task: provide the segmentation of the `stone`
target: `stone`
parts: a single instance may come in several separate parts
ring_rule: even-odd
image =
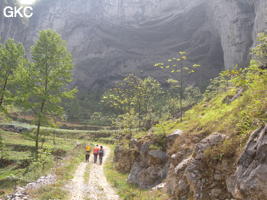
[[[204,155],[204,151],[212,146],[216,145],[223,141],[227,137],[224,135],[219,133],[215,133],[213,134],[212,134],[200,141],[196,146],[194,151],[195,159],[202,159]]]
[[[167,166],[163,167],[158,165],[154,166],[149,166],[146,168],[145,169],[142,165],[142,163],[137,163],[136,161],[133,166],[127,180],[128,183],[135,184],[139,186],[140,188],[145,189],[153,188],[155,186],[161,183],[167,175]]]
[[[160,150],[152,150],[148,152],[148,161],[149,165],[162,164],[166,163],[166,162],[168,158],[166,153]]]
[[[175,167],[175,172],[176,174],[180,173],[180,171],[184,170],[188,165],[191,161],[192,159],[191,155],[190,157],[189,157],[185,159],[181,162]]]
[[[208,171],[206,164],[204,151],[222,142],[226,139],[225,135],[218,133],[213,133],[200,141],[196,144],[194,149],[193,154],[185,158],[180,162],[176,165],[170,165],[170,166],[166,182],[167,182],[167,186],[168,192],[174,199],[192,199],[192,194],[194,200],[207,200],[224,199],[230,195],[221,189],[221,177],[219,177],[218,171],[213,175],[217,175],[216,180],[212,174],[207,175]],[[183,150],[181,148],[179,152],[175,153],[178,154]],[[220,196],[218,195],[224,193]]]
[[[211,192],[211,196],[214,197],[219,197],[223,191],[221,189],[215,188],[216,189],[212,189]]]
[[[251,134],[249,139],[245,147],[244,151],[241,155],[238,161],[236,170],[234,174],[227,179],[227,185],[228,189],[236,199],[249,200],[260,200],[267,199],[267,125],[266,125],[256,130]]]
[[[164,183],[161,183],[153,187],[152,190],[161,190],[166,187],[166,183],[162,182]]]

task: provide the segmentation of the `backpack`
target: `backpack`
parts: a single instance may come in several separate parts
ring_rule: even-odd
[[[94,154],[98,154],[99,152],[99,148],[97,147],[95,147],[93,151]]]
[[[86,151],[90,151],[91,149],[91,148],[88,144],[86,147]]]
[[[99,153],[102,157],[104,154],[104,149],[100,149],[99,152]]]

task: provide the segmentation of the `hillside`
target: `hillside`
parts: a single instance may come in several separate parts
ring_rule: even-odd
[[[266,67],[260,67],[262,63],[252,60],[248,68],[231,70],[222,72],[212,83],[204,95],[204,99],[187,112],[182,122],[178,119],[163,122],[153,127],[148,133],[138,134],[132,137],[123,137],[115,149],[114,166],[113,170],[129,174],[126,184],[136,184],[139,188],[157,190],[169,194],[171,199],[213,200],[217,199],[224,200],[228,199],[253,200],[266,199],[266,149],[267,119]],[[266,48],[266,34],[264,44],[257,47],[253,52],[257,52],[261,48]],[[256,54],[262,56],[266,59],[266,50],[264,54]],[[116,186],[116,180],[111,180]],[[119,191],[123,188],[119,185]],[[159,196],[158,199],[166,199]]]
[[[0,15],[0,200],[205,200],[267,200],[267,156],[266,152],[267,132],[267,0],[86,0],[3,0],[0,6],[0,10],[7,6],[33,5],[33,16],[29,18],[7,18]]]

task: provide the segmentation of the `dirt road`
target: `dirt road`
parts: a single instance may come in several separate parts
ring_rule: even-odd
[[[103,166],[98,164],[93,164],[93,155],[92,157],[91,155],[89,164],[91,165],[90,168],[89,179],[88,183],[84,183],[84,175],[86,171],[85,171],[88,164],[89,163],[82,162],[78,167],[75,173],[70,185],[68,187],[70,191],[71,196],[71,200],[119,200],[119,197],[107,181],[104,173]],[[108,157],[111,151],[107,148],[105,148],[105,154],[103,162],[105,163],[105,162]]]

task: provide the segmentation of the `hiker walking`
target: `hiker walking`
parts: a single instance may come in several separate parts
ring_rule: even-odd
[[[86,153],[85,154],[85,161],[88,162],[89,162],[90,157],[91,149],[90,145],[87,144],[85,148]]]
[[[100,146],[99,153],[99,160],[101,166],[102,164],[104,154],[104,150],[103,146]]]
[[[99,153],[99,149],[98,145],[96,145],[93,151],[94,159],[94,163],[97,163],[97,158]]]

